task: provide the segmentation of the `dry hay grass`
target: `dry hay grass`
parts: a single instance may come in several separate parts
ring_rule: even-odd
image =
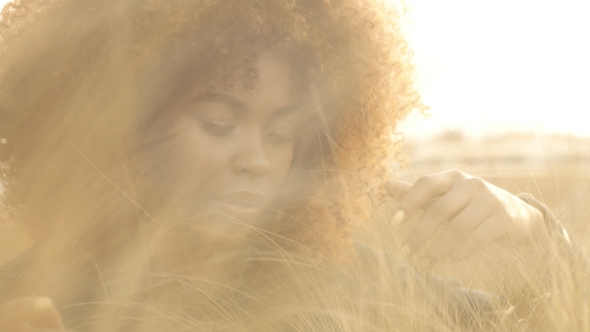
[[[125,301],[106,301],[97,307],[94,319],[96,330],[109,331],[141,326],[138,330],[173,331],[185,329],[203,331],[221,331],[274,330],[286,324],[291,330],[346,331],[452,331],[463,330],[508,331],[590,331],[590,316],[587,305],[587,266],[574,262],[554,248],[539,248],[528,253],[500,246],[485,249],[466,261],[450,266],[435,267],[429,273],[452,277],[468,288],[481,289],[497,295],[498,302],[491,316],[482,317],[477,308],[466,315],[473,317],[468,323],[461,325],[454,324],[457,313],[444,309],[450,304],[436,294],[429,294],[412,275],[411,269],[392,270],[390,258],[400,259],[397,254],[402,240],[412,227],[412,223],[394,229],[389,222],[396,210],[393,201],[370,228],[355,230],[355,237],[374,248],[378,252],[388,252],[386,256],[377,255],[364,261],[362,268],[344,270],[340,267],[299,260],[291,256],[263,257],[262,261],[278,261],[285,269],[273,267],[267,275],[248,289],[265,288],[263,297],[260,292],[242,292],[255,301],[250,307],[233,306],[230,299],[223,305],[206,304],[206,309],[214,319],[196,319],[173,304]],[[585,255],[585,244],[590,242],[590,226],[587,222],[590,212],[590,172],[578,167],[558,167],[538,172],[510,172],[478,174],[489,181],[514,193],[529,192],[544,201],[567,227],[580,245],[581,252]],[[4,218],[0,235],[0,260],[6,261],[30,245],[25,235]],[[203,296],[191,298],[192,303],[210,303]],[[177,277],[182,283],[185,291],[191,287],[190,281]],[[347,274],[346,280],[333,277]],[[283,279],[296,280],[292,285]],[[401,279],[409,281],[401,285]]]

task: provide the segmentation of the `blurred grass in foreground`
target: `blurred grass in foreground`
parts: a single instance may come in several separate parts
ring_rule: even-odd
[[[268,330],[270,325],[266,324],[293,315],[301,315],[294,330],[383,331],[451,331],[462,330],[533,331],[590,331],[590,314],[588,310],[586,295],[588,285],[586,265],[578,263],[551,246],[526,252],[497,245],[483,250],[471,258],[455,265],[434,267],[430,273],[455,278],[464,286],[484,290],[498,295],[499,302],[493,317],[488,323],[475,318],[470,327],[448,324],[449,315],[436,311],[436,297],[430,297],[412,285],[412,278],[403,288],[396,281],[400,276],[392,276],[388,260],[381,257],[364,263],[364,269],[356,269],[349,283],[333,283],[323,272],[333,270],[316,264],[287,259],[278,263],[287,266],[291,278],[299,281],[300,288],[285,287],[279,274],[263,287],[275,284],[277,296],[244,317],[232,315],[226,322],[229,330]],[[584,150],[590,147],[586,140],[568,138],[569,146],[559,139],[519,136],[476,143],[451,135],[419,144],[408,142],[409,169],[399,172],[399,177],[414,182],[420,175],[456,168],[480,177],[515,194],[523,192],[531,193],[548,205],[565,225],[585,253],[590,239],[590,170],[589,166],[590,154]],[[399,249],[402,241],[411,229],[414,221],[394,229],[389,222],[396,211],[395,202],[390,202],[372,226],[356,230],[354,236],[380,252],[386,252],[400,260]],[[18,226],[4,218],[1,223],[0,244],[0,261],[6,261],[29,246],[30,242]],[[161,320],[171,316],[172,307],[154,306],[149,309]],[[187,325],[221,331],[223,325],[207,326],[188,320]],[[102,321],[114,324],[114,317],[101,316]],[[314,320],[319,313],[331,320]],[[114,312],[111,307],[100,314]],[[477,308],[473,308],[473,316],[478,317]]]

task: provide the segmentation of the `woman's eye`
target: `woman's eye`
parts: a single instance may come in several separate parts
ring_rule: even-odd
[[[232,123],[219,123],[214,121],[210,121],[202,119],[198,119],[201,121],[199,121],[203,129],[207,132],[215,136],[224,136],[230,134],[235,129],[235,125]]]
[[[289,144],[294,142],[294,135],[287,134],[283,134],[278,132],[268,132],[267,135],[272,143],[279,145],[285,144]]]

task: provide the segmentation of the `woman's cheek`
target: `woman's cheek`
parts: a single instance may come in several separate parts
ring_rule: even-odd
[[[273,163],[273,171],[272,169],[273,177],[273,186],[276,190],[283,182],[290,170],[292,163],[294,155],[294,144],[290,144],[278,150],[274,159],[276,160]]]

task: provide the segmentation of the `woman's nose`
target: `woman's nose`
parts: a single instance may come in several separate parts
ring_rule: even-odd
[[[256,176],[263,176],[269,173],[271,167],[269,159],[264,147],[264,141],[262,135],[258,134],[252,134],[243,138],[241,144],[239,144],[237,153],[233,163],[233,169],[236,174],[248,174]]]

